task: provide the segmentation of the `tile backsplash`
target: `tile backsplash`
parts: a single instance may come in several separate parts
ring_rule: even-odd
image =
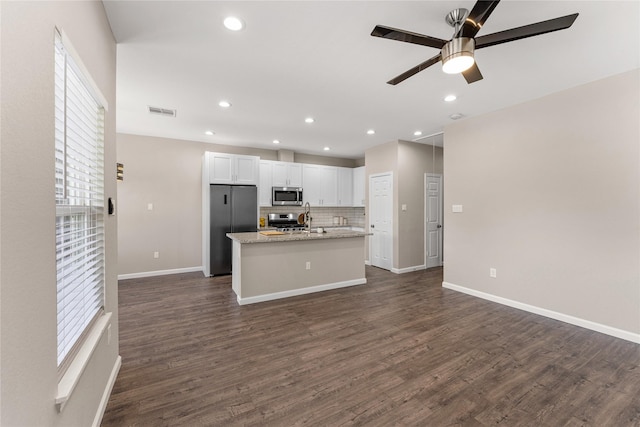
[[[334,225],[334,217],[343,217],[347,221],[345,225],[365,228],[365,207],[317,207],[311,206],[312,227],[326,227]],[[269,213],[290,213],[299,214],[304,212],[303,207],[260,207],[260,216],[266,218]]]

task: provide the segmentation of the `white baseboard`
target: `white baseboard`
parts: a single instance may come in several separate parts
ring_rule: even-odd
[[[122,359],[119,354],[112,369],[107,386],[106,386],[99,406],[93,421],[92,426],[99,427],[100,425],[105,411],[114,385],[122,363]]]
[[[118,275],[118,280],[119,280],[150,277],[174,274],[194,272],[203,272],[203,266],[196,266],[198,267],[193,267],[173,269],[153,271],[135,273],[131,273]]]
[[[358,285],[367,284],[366,278],[362,278],[360,279],[356,279],[345,281],[326,284],[314,286],[292,290],[273,293],[243,298],[238,297],[237,300],[239,305],[244,305],[268,301],[280,299],[312,293],[336,289]]]
[[[407,267],[401,269],[393,268],[389,271],[396,274],[400,274],[422,270],[426,269],[426,265],[422,263],[422,265]]]
[[[460,292],[504,305],[532,313],[564,322],[625,340],[640,344],[640,334],[634,333],[580,318],[531,305],[508,299],[446,282],[441,284],[445,288]]]

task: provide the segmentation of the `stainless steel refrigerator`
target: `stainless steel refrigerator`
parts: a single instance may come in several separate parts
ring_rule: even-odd
[[[211,184],[210,189],[210,261],[211,275],[217,275],[230,274],[232,269],[232,242],[225,234],[232,232],[253,232],[257,231],[258,202],[256,186],[228,185],[219,185]]]

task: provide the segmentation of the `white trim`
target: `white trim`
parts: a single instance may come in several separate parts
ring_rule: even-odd
[[[504,305],[546,317],[598,332],[618,338],[640,344],[640,334],[627,331],[569,315],[538,307],[486,293],[446,282],[442,281],[442,287],[460,292]]]
[[[426,264],[422,264],[422,265],[407,267],[399,269],[397,268],[392,268],[390,271],[393,273],[398,274],[402,274],[427,269]]]
[[[195,272],[203,272],[203,266],[198,266],[196,267],[192,267],[172,269],[152,271],[133,273],[122,274],[118,275],[118,280],[133,279],[138,278],[142,278],[167,275],[184,273]]]
[[[109,380],[105,389],[97,411],[92,424],[93,427],[99,427],[100,425],[105,411],[114,385],[122,363],[122,359],[119,354],[110,374]]]
[[[58,412],[62,412],[66,404],[82,375],[102,337],[104,332],[111,323],[112,312],[108,312],[101,316],[97,320],[87,335],[77,354],[76,354],[68,368],[58,383],[55,403],[58,408]]]
[[[210,213],[211,209],[210,204],[210,183],[209,178],[210,170],[209,166],[210,162],[210,152],[206,151],[203,156],[202,171],[202,188],[201,192],[202,208],[202,222],[201,226],[202,246],[202,259],[203,273],[205,277],[211,276],[210,257]]]
[[[81,70],[81,75],[79,76],[90,89],[97,102],[104,108],[105,112],[109,112],[109,106],[107,100],[104,96],[96,83],[91,76],[87,68],[82,61],[80,56],[63,29],[55,27],[55,30],[60,37],[61,42],[68,54],[72,57],[75,62],[75,65]]]
[[[239,305],[243,305],[256,303],[280,299],[312,293],[336,289],[358,285],[366,284],[367,282],[366,278],[359,279],[356,279],[320,285],[297,289],[292,290],[260,295],[256,296],[243,298],[237,297],[237,301]]]

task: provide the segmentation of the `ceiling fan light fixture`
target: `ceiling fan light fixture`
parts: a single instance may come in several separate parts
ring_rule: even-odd
[[[445,73],[452,74],[461,73],[473,66],[475,61],[474,56],[475,42],[473,38],[465,37],[460,37],[453,39],[444,45],[441,51],[442,62],[443,66],[442,68]]]

